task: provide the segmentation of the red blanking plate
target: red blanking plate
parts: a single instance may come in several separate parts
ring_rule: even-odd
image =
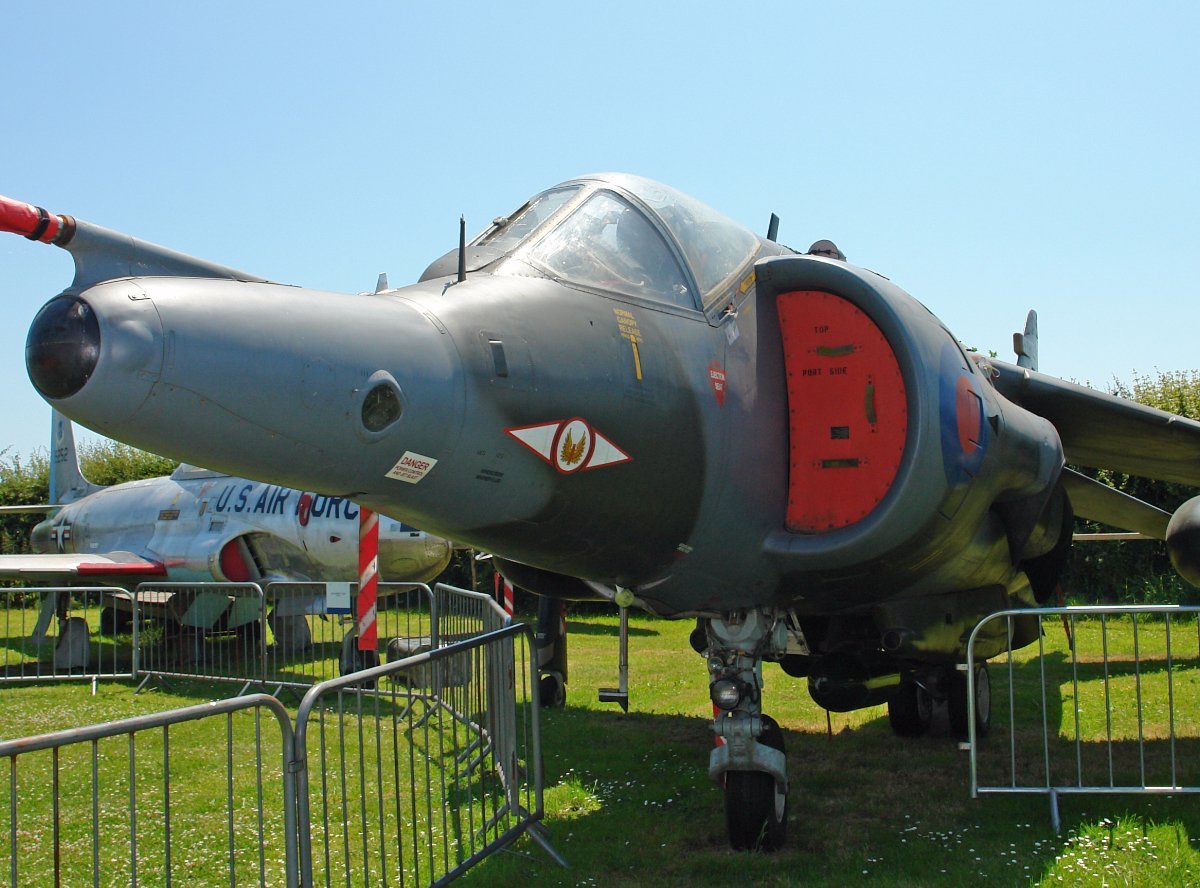
[[[787,378],[790,443],[789,487],[786,526],[790,532],[819,533],[846,527],[869,515],[893,485],[903,457],[907,428],[907,394],[896,355],[877,325],[861,310],[842,297],[819,291],[795,291],[780,294],[777,299]]]

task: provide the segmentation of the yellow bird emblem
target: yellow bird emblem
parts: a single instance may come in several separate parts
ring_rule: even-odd
[[[563,465],[568,466],[572,466],[578,464],[584,455],[587,439],[587,434],[582,435],[578,442],[574,441],[571,430],[568,429],[566,437],[562,445],[560,453],[560,460]]]

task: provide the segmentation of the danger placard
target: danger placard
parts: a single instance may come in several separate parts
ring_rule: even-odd
[[[412,452],[407,450],[397,463],[386,473],[386,477],[409,483],[416,483],[423,479],[436,464],[439,460]]]

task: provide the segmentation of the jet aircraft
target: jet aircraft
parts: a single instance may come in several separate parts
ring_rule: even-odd
[[[323,490],[491,553],[507,579],[544,597],[613,599],[665,617],[697,619],[692,638],[708,669],[717,743],[709,757],[709,774],[723,787],[729,838],[736,848],[775,848],[786,839],[787,777],[782,730],[765,712],[763,662],[776,661],[826,709],[845,710],[886,703],[896,732],[915,735],[927,729],[932,701],[947,701],[954,723],[966,726],[965,682],[956,668],[976,621],[1001,608],[1035,606],[1052,595],[1068,555],[1075,514],[1166,540],[1178,570],[1193,583],[1200,577],[1200,498],[1171,515],[1090,480],[1065,463],[1200,485],[1200,424],[1038,373],[1035,328],[1019,338],[1017,365],[970,354],[930,311],[885,277],[852,264],[827,240],[803,254],[754,233],[675,189],[628,174],[600,174],[570,180],[538,194],[438,260],[413,285],[352,296],[285,286],[15,201],[0,210],[6,228],[73,253],[76,279],[37,314],[27,338],[27,366],[35,387],[52,405],[99,432],[147,449],[280,485]],[[984,658],[1035,640],[1037,622],[980,641]],[[982,733],[990,716],[986,666],[979,666],[976,716]]]
[[[132,589],[145,580],[189,582],[353,581],[358,577],[358,506],[347,500],[251,481],[183,464],[171,475],[103,487],[90,483],[80,472],[71,421],[53,411],[48,510],[54,513],[35,527],[31,536],[32,554],[0,555],[0,578],[55,584],[101,583],[127,588],[127,594],[114,594],[101,613],[101,626],[111,631],[120,629],[130,617]],[[381,517],[378,560],[381,579],[425,583],[446,568],[452,552],[450,542],[397,521]],[[237,615],[224,591],[158,595],[140,602],[143,611],[161,619],[187,620],[193,627],[235,629],[238,620],[255,621],[258,612]],[[269,619],[278,645],[297,650],[310,643],[305,613],[323,612],[319,595],[292,594],[270,601]],[[33,634],[43,636],[57,609],[57,597],[47,596]]]

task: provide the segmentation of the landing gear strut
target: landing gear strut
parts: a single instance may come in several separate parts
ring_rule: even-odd
[[[768,608],[733,613],[722,619],[701,619],[693,636],[693,646],[706,656],[710,677],[710,694],[714,707],[714,732],[718,743],[710,755],[709,777],[725,789],[725,814],[730,843],[735,850],[776,851],[785,842],[787,818],[787,778],[782,731],[776,721],[761,712],[762,659],[781,659],[787,652],[788,630],[785,622]]]
[[[548,597],[539,597],[538,602],[537,624],[535,642],[539,680],[538,689],[539,703],[543,708],[564,706],[565,702],[567,674],[566,605],[564,601]]]

